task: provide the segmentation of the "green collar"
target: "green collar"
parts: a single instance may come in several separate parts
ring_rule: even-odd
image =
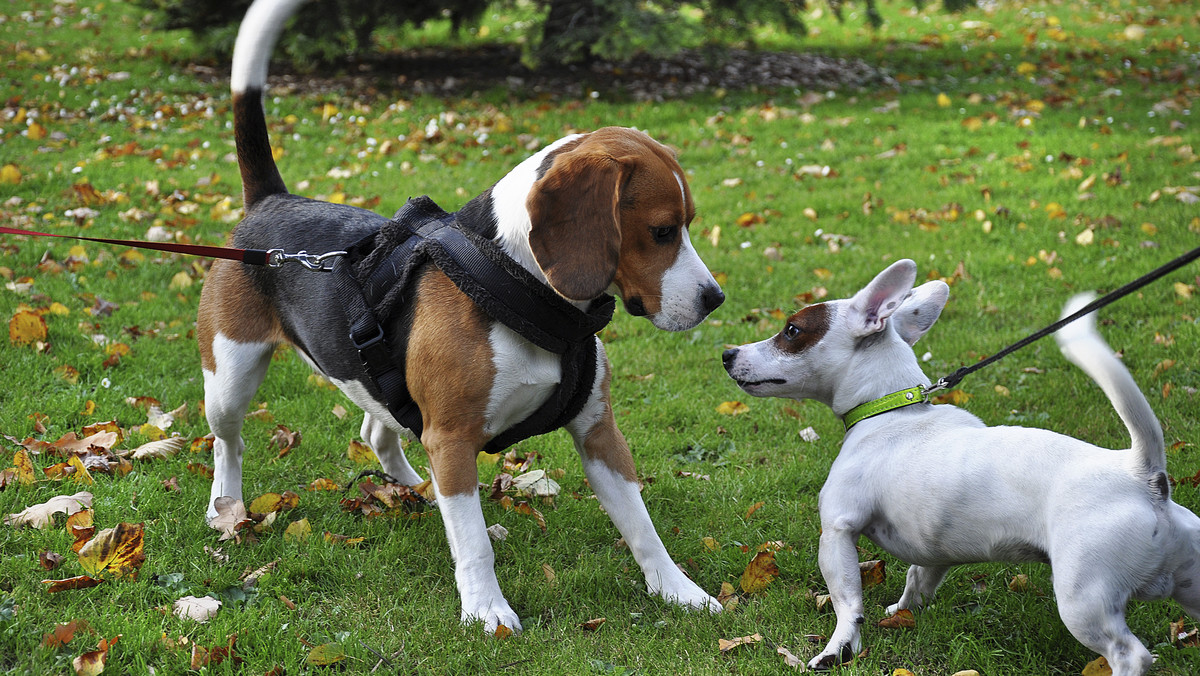
[[[924,386],[917,386],[886,395],[878,399],[866,402],[853,408],[842,417],[847,431],[856,423],[873,416],[910,405],[924,402],[928,400],[928,392]]]

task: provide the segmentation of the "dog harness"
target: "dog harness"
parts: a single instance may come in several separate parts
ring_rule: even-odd
[[[487,442],[483,452],[497,452],[520,441],[562,427],[579,413],[592,391],[596,372],[596,333],[611,321],[616,301],[609,294],[596,299],[584,313],[513,260],[494,242],[460,226],[455,214],[448,214],[427,197],[412,198],[377,232],[359,241],[333,265],[334,279],[349,322],[349,338],[371,380],[396,421],[419,437],[423,428],[421,411],[408,392],[405,377],[408,326],[397,313],[413,306],[417,268],[429,262],[436,266],[491,319],[500,322],[537,346],[561,357],[561,380],[546,402],[528,417]]]

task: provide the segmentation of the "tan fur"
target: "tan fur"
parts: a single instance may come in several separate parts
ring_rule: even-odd
[[[610,403],[611,368],[607,370],[601,386],[601,396],[605,404],[605,411],[601,418],[589,431],[584,442],[584,454],[587,460],[598,460],[628,481],[637,482],[636,469],[627,441],[616,424]]]
[[[201,357],[202,368],[215,373],[216,366],[211,344],[218,333],[238,342],[278,343],[286,340],[274,309],[266,298],[257,293],[239,263],[218,260],[213,263],[205,281],[201,296],[197,321],[197,336]]]
[[[490,322],[473,303],[441,271],[428,274],[420,282],[417,295],[421,300],[416,306],[407,354],[407,379],[410,392],[423,414],[422,443],[429,455],[434,475],[442,495],[470,494],[476,490],[478,479],[475,456],[488,440],[484,433],[485,411],[495,373],[488,337]]]

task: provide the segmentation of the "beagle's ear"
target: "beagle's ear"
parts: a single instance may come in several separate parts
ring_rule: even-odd
[[[534,184],[526,203],[531,220],[530,245],[537,263],[553,288],[568,300],[589,300],[600,296],[609,286],[616,275],[621,241],[619,215],[620,188],[626,173],[621,163],[609,154],[576,149],[558,155],[545,175]]]

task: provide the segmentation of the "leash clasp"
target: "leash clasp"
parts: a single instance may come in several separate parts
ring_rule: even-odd
[[[931,385],[927,387],[921,386],[921,394],[923,402],[928,402],[932,399],[932,395],[949,387],[950,383],[944,377],[939,379]]]
[[[267,253],[267,266],[278,269],[288,262],[297,262],[309,270],[324,272],[329,272],[333,270],[333,263],[331,259],[347,255],[347,251],[334,251],[321,254],[309,254],[303,250],[294,254],[289,254],[280,249],[270,249]],[[329,261],[328,267],[325,261]]]

